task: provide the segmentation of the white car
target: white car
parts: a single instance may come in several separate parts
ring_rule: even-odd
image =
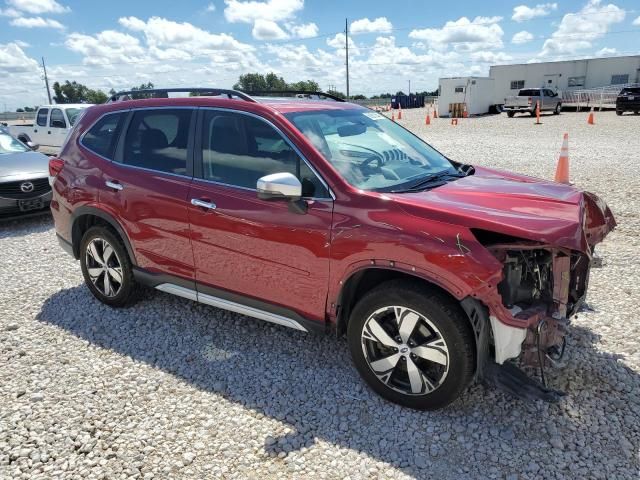
[[[51,147],[61,147],[66,139],[67,135],[83,111],[92,104],[57,104],[55,105],[47,105],[39,107],[36,114],[35,122],[31,124],[22,124],[9,126],[10,133],[19,140],[26,144],[29,142],[42,146]]]

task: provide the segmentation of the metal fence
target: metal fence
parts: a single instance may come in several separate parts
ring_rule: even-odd
[[[349,101],[369,108],[380,107],[388,107],[391,103],[391,98],[379,98],[377,99],[371,99],[353,100]],[[439,97],[435,96],[425,96],[425,105],[429,105],[435,103]]]
[[[0,114],[0,121],[17,121],[24,120],[25,122],[33,120],[35,117],[35,112],[26,112],[22,113],[14,112],[5,112]]]
[[[617,96],[624,87],[640,87],[640,83],[631,83],[629,84],[612,85],[596,88],[567,91],[562,92],[562,100],[564,105],[569,105],[574,106],[579,110],[583,108],[611,108],[615,106]]]

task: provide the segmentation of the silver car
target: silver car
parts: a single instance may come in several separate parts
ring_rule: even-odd
[[[21,215],[47,212],[52,197],[52,193],[48,178],[48,157],[41,153],[36,152],[37,145],[27,146],[10,135],[8,129],[0,125],[0,220]]]

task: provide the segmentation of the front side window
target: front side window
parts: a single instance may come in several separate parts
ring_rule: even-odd
[[[318,150],[342,175],[352,185],[363,190],[386,191],[399,191],[419,180],[435,175],[449,173],[456,176],[457,171],[448,159],[405,129],[378,113],[365,109],[351,109],[347,110],[324,110],[289,113],[285,115],[311,142]]]
[[[168,173],[183,175],[187,174],[187,160],[188,140],[192,114],[192,109],[159,109],[157,110],[141,110],[134,113],[127,132],[122,160],[124,164]]]
[[[62,110],[58,109],[52,109],[51,112],[49,125],[53,128],[66,128],[66,124]]]
[[[0,154],[17,153],[22,153],[30,150],[23,144],[8,134],[3,132],[0,129]]]
[[[86,133],[82,139],[82,145],[101,156],[109,159],[113,159],[115,148],[124,118],[124,113],[119,112],[110,114],[104,116]]]
[[[40,126],[44,127],[47,125],[48,109],[40,109],[37,114],[37,118],[36,122],[38,126]]]
[[[274,173],[288,172],[298,177],[302,184],[302,193],[304,197],[328,198],[329,194],[321,181],[285,139],[269,124],[257,118],[248,115],[231,112],[209,110],[205,112],[203,119],[202,138],[202,163],[204,179],[243,188],[255,189],[259,178]]]

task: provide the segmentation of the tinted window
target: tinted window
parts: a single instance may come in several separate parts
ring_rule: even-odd
[[[234,113],[208,110],[204,113],[202,146],[203,175],[205,179],[236,186],[255,189],[258,178],[273,173],[288,172],[297,176],[303,184],[303,196],[308,197],[327,198],[329,194],[322,183],[315,174],[283,137],[271,126],[262,120],[246,115]]]
[[[50,127],[57,128],[66,128],[66,124],[62,110],[58,109],[52,109],[50,117]]]
[[[170,173],[185,175],[187,171],[187,151],[190,123],[193,111],[189,109],[162,109],[160,110],[143,110],[135,112],[133,116],[127,132],[123,156],[123,163],[129,165]]]
[[[540,90],[538,89],[524,89],[519,92],[519,96],[539,96],[540,92]]]
[[[38,111],[37,118],[37,125],[40,126],[46,126],[47,123],[48,109],[41,109]]]
[[[100,155],[111,160],[114,154],[115,148],[124,117],[124,113],[114,113],[103,116],[85,135],[82,140],[82,144],[87,148]]]

